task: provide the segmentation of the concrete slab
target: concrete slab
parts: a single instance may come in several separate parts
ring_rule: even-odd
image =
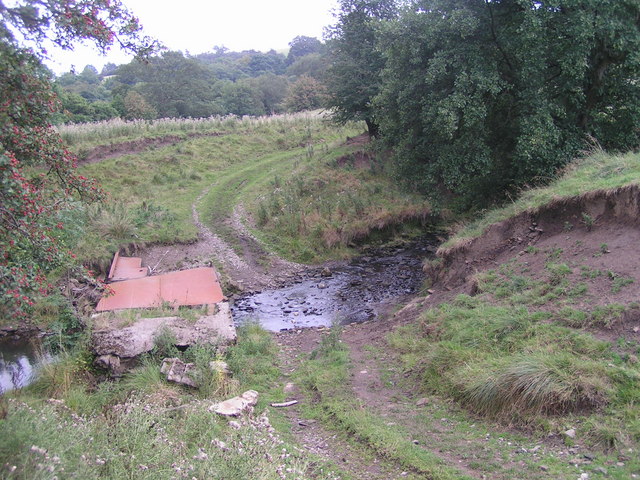
[[[92,333],[92,342],[93,350],[102,362],[103,366],[108,366],[117,373],[121,373],[120,366],[124,370],[129,360],[153,349],[156,336],[166,329],[171,331],[175,337],[176,345],[181,346],[209,343],[220,345],[226,345],[234,343],[237,337],[228,302],[219,302],[215,313],[202,316],[194,322],[178,317],[140,318],[134,324],[124,328],[118,326],[121,322],[116,318],[112,318],[111,322],[103,323]],[[118,314],[110,313],[102,315],[114,316]]]
[[[123,309],[160,307],[167,303],[173,306],[191,306],[218,303],[222,301],[224,297],[214,269],[209,267],[173,272],[167,274],[117,282],[110,284],[113,294],[102,298],[96,307],[96,311],[100,312]]]
[[[137,257],[121,257],[117,251],[113,259],[107,280],[111,282],[120,281],[147,277],[149,273],[148,267],[142,267],[142,259]]]

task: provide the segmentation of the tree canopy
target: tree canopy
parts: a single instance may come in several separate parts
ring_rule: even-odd
[[[333,51],[332,79],[330,89],[337,119],[364,118],[379,125],[382,137],[393,150],[399,170],[411,183],[436,196],[461,195],[476,203],[496,198],[501,192],[548,179],[582,149],[590,139],[609,149],[637,148],[640,138],[640,4],[634,0],[437,0],[416,0],[404,3],[397,16],[384,0],[343,0],[330,45]],[[381,15],[376,7],[386,6]]]
[[[45,54],[41,46],[46,37],[63,48],[72,48],[75,40],[92,40],[102,52],[117,42],[124,48],[143,56],[157,49],[157,43],[141,34],[139,22],[116,0],[80,1],[58,0],[39,1],[23,0],[8,8],[0,1],[0,129],[0,309],[0,315],[26,315],[36,296],[47,292],[46,274],[69,261],[72,255],[66,242],[63,222],[64,214],[79,200],[96,200],[104,195],[96,183],[75,173],[76,159],[64,146],[50,123],[58,107],[58,100],[52,89],[49,72],[43,67],[41,59]],[[32,44],[36,50],[21,45],[13,32],[19,32],[21,37]],[[92,77],[96,72],[88,70],[85,75]]]

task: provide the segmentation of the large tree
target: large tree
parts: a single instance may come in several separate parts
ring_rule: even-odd
[[[0,313],[4,317],[25,315],[37,295],[47,293],[46,275],[51,270],[67,263],[72,255],[65,241],[63,216],[75,201],[100,199],[102,193],[95,182],[75,173],[76,159],[65,147],[50,121],[59,106],[50,82],[50,72],[41,65],[45,53],[42,45],[47,39],[65,49],[72,48],[76,40],[90,40],[104,53],[116,42],[125,49],[143,55],[156,51],[157,42],[143,36],[137,19],[123,7],[119,0],[20,0],[7,7],[0,1]]]
[[[340,7],[337,16],[337,22],[329,31],[327,44],[329,49],[330,65],[327,77],[328,96],[328,105],[332,110],[335,119],[342,123],[352,120],[362,120],[366,122],[370,136],[375,137],[379,134],[378,120],[371,101],[379,92],[381,85],[380,74],[384,66],[384,59],[378,48],[378,30],[381,22],[395,18],[397,11],[395,0],[340,0]]]
[[[381,38],[385,54],[384,85],[375,102],[375,111],[386,139],[395,150],[397,160],[406,176],[428,191],[466,195],[471,202],[491,198],[507,189],[548,179],[584,147],[589,136],[607,148],[626,149],[638,146],[640,131],[640,4],[635,0],[517,0],[420,0],[387,27]]]

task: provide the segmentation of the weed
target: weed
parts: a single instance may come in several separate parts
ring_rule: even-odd
[[[151,352],[152,356],[159,360],[166,357],[174,357],[179,355],[179,351],[176,346],[177,340],[175,333],[167,326],[164,326],[158,329],[154,337],[154,346]]]
[[[563,227],[563,231],[568,232],[572,231],[574,227],[573,224],[567,221],[565,221]]]
[[[587,230],[587,231],[591,231],[595,223],[595,222],[594,218],[590,215],[584,212],[583,211],[581,215],[582,217],[582,222]]]
[[[612,293],[619,293],[622,288],[632,283],[634,283],[635,279],[630,277],[624,277],[616,276],[612,279],[611,290]]]
[[[600,252],[604,254],[610,253],[610,251],[607,244],[606,243],[602,243],[600,246]]]
[[[533,246],[527,246],[525,250],[526,253],[532,254],[536,254],[541,250],[537,247]]]
[[[548,252],[547,257],[550,260],[554,260],[559,259],[563,252],[563,248],[555,247]]]

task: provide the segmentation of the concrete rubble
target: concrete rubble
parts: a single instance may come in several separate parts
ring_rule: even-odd
[[[141,276],[147,271],[136,258],[121,257],[116,254],[110,273],[110,278],[122,280],[109,284],[116,295],[105,295],[98,306],[105,312],[94,315],[94,329],[92,335],[92,348],[97,357],[95,363],[116,375],[121,375],[135,364],[136,357],[153,349],[157,337],[164,335],[174,338],[176,347],[186,347],[196,344],[212,344],[223,346],[235,343],[237,337],[229,305],[222,294],[215,271],[211,268],[204,268],[174,272],[159,276]],[[195,320],[181,317],[177,315],[142,319],[140,314],[131,313],[132,308],[166,307],[168,304],[176,313],[178,305],[200,306],[202,314]],[[159,286],[155,298],[144,290],[149,285]],[[138,277],[131,280],[126,279],[127,274]]]
[[[251,413],[258,400],[259,394],[253,390],[249,390],[240,395],[211,406],[209,410],[223,416],[238,416],[245,412]]]

